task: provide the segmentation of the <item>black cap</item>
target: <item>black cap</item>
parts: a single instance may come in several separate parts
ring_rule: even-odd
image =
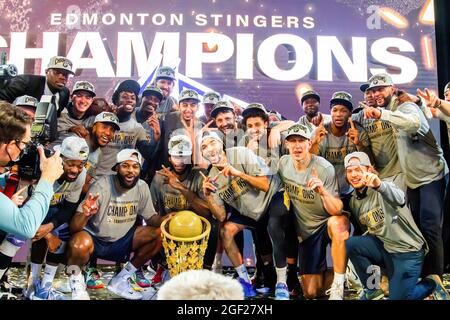
[[[361,87],[359,87],[361,92],[365,93],[366,91],[369,87],[369,83],[364,83],[359,86]]]
[[[344,91],[337,91],[339,92],[334,92],[331,100],[330,101],[330,107],[332,107],[337,104],[342,105],[343,105],[349,109],[351,112],[353,109],[352,96],[348,93]]]
[[[115,105],[118,101],[118,100],[120,93],[125,91],[134,93],[137,99],[139,94],[140,88],[140,86],[138,82],[134,80],[129,79],[129,80],[122,81],[116,88],[113,94],[112,99],[112,101]]]

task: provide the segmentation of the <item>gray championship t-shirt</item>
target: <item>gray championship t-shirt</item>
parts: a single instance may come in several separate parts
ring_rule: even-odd
[[[278,172],[284,184],[285,191],[289,198],[296,217],[296,229],[299,242],[303,241],[320,229],[327,221],[330,216],[324,207],[320,195],[313,190],[307,187],[307,183],[312,177],[312,168],[315,167],[319,178],[328,192],[334,196],[338,197],[338,184],[333,165],[320,156],[312,155],[312,159],[305,171],[301,172],[296,170],[291,155],[285,155],[280,159]]]
[[[442,178],[448,173],[448,168],[441,149],[434,136],[424,114],[416,104],[407,102],[397,106],[394,104],[390,110],[382,110],[381,119],[390,123],[396,132],[396,143],[400,165],[404,173],[407,186],[414,189]]]
[[[119,183],[116,175],[110,175],[101,178],[92,185],[88,191],[94,195],[98,194],[100,195],[97,201],[98,212],[89,219],[87,224],[85,230],[96,237],[104,241],[113,242],[123,237],[134,225],[138,215],[147,220],[156,214],[148,186],[143,180],[139,180],[135,186],[131,189],[122,188]],[[79,205],[77,212],[82,212],[82,206],[86,199]]]
[[[95,171],[95,179],[102,176],[115,173],[111,169],[116,163],[116,156],[121,150],[129,148],[135,149],[137,141],[150,141],[149,133],[132,117],[128,121],[119,123],[120,129],[115,132],[114,137],[105,147],[103,147],[99,158],[97,167]]]
[[[352,115],[353,121],[358,122],[366,131],[368,135],[375,160],[375,167],[379,173],[382,179],[394,176],[399,174],[402,172],[398,156],[396,139],[394,130],[390,123],[382,120],[368,119],[364,119],[364,110],[361,110],[359,113]]]
[[[319,145],[319,155],[329,161],[334,166],[336,175],[338,179],[339,189],[340,196],[350,193],[352,189],[346,180],[346,174],[344,166],[344,159],[347,154],[357,151],[357,147],[349,139],[345,134],[339,137],[332,134],[331,127],[331,123],[323,125],[328,132]],[[370,142],[366,131],[359,125],[355,124],[356,127],[359,133],[359,140],[361,144],[366,147],[370,145]]]
[[[152,196],[154,206],[160,215],[165,215],[171,212],[175,212],[185,210],[192,210],[192,205],[187,200],[181,191],[175,189],[168,184],[164,183],[165,177],[157,173],[154,177],[150,187],[150,191]],[[203,179],[199,172],[201,171],[206,175],[207,173],[205,169],[193,168],[187,171],[181,179],[179,179],[184,186],[202,198],[203,198],[202,185]]]
[[[255,188],[241,178],[237,177],[231,177],[227,178],[220,174],[216,182],[217,191],[212,194],[216,202],[220,205],[226,203],[235,209],[241,214],[257,221],[267,210],[273,195],[281,189],[281,182],[278,175],[272,175],[268,174],[270,170],[262,158],[258,157],[251,151],[243,146],[234,148],[226,149],[226,153],[228,161],[234,168],[251,176],[267,176],[269,180],[270,186],[268,192],[264,192]],[[213,178],[220,172],[217,167],[212,167],[209,173],[209,177]]]
[[[64,181],[61,185],[57,180],[53,185],[54,194],[50,202],[50,206],[55,206],[61,204],[65,200],[72,203],[78,203],[80,196],[86,177],[86,170],[83,168],[82,172],[78,175],[77,179],[73,182]]]
[[[360,224],[367,227],[368,233],[376,236],[383,242],[385,250],[391,253],[400,253],[416,251],[420,250],[426,243],[424,238],[415,223],[408,207],[404,205],[405,201],[405,196],[403,191],[394,184],[390,182],[383,181],[380,187],[376,190],[368,188],[366,196],[362,199],[358,199],[354,194],[350,201],[351,213],[356,217]]]

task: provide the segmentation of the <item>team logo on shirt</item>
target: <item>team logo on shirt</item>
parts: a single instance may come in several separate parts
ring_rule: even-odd
[[[54,194],[51,199],[50,206],[55,206],[61,203],[65,198],[66,197],[65,193],[54,193]]]
[[[107,208],[106,214],[108,218],[108,222],[117,223],[126,223],[130,222],[135,221],[138,210],[138,201],[131,201],[133,202],[128,201],[124,202],[120,201],[111,201]]]
[[[366,213],[362,214],[359,218],[360,222],[367,227],[370,233],[375,233],[379,232],[384,225],[385,214],[382,208],[378,207],[369,211]]]
[[[250,187],[246,181],[240,178],[235,178],[227,185],[225,186],[225,190],[219,192],[219,195],[222,200],[228,203],[236,201],[239,197],[249,192],[250,188]]]
[[[290,199],[292,200],[296,200],[302,203],[307,204],[314,204],[314,203],[316,199],[316,194],[313,189],[306,188],[300,185],[287,182],[284,183],[285,189],[285,190],[288,194]]]
[[[371,121],[367,120],[367,122],[365,126],[364,127],[366,130],[368,134],[370,139],[372,139],[383,136],[392,134],[393,132],[393,128],[388,122],[379,120],[375,121]]]
[[[168,211],[173,211],[184,210],[189,208],[189,205],[186,198],[181,194],[177,194],[167,193],[163,195],[164,208]]]

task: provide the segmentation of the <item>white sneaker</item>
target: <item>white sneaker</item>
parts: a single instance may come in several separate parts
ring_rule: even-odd
[[[90,298],[86,290],[86,286],[83,275],[81,273],[77,275],[71,275],[69,279],[71,289],[72,293],[72,300],[90,300]]]
[[[71,293],[71,291],[72,291],[68,280],[64,279],[60,279],[60,280],[55,281],[54,286],[55,289],[63,293]]]
[[[129,277],[126,278],[122,277],[116,276],[112,278],[108,284],[107,289],[117,295],[129,300],[140,300],[144,297],[143,296],[140,292],[135,291],[132,287],[131,282],[130,284],[131,278]]]
[[[27,288],[23,290],[23,295],[25,298],[26,299],[31,300],[31,298],[34,294],[36,287],[37,283],[38,285],[40,280],[39,279],[36,283],[32,281],[28,284]]]
[[[353,265],[349,259],[348,262],[346,270],[346,277],[347,285],[348,289],[353,289],[357,291],[359,291],[364,288],[363,287],[361,282],[357,274]]]
[[[340,284],[333,282],[330,289],[326,291],[326,295],[330,295],[329,300],[343,300],[344,298],[344,283]]]

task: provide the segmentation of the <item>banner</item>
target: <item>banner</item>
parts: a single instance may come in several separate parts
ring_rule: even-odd
[[[261,102],[269,109],[275,109],[290,119],[297,119],[302,113],[298,100],[302,92],[311,88],[319,92],[322,98],[321,110],[328,113],[332,92],[342,90],[350,92],[356,102],[363,99],[358,86],[375,73],[388,72],[400,87],[412,92],[419,88],[426,87],[437,90],[433,0],[408,1],[382,0],[378,1],[350,0],[305,1],[299,0],[268,1],[246,0],[233,1],[215,0],[180,1],[176,0],[99,0],[75,1],[0,0],[0,51],[8,52],[8,62],[15,64],[21,73],[44,74],[49,58],[57,54],[65,55],[73,61],[78,74],[69,82],[69,87],[77,80],[88,80],[95,84],[99,96],[110,98],[117,83],[127,78],[137,79],[144,86],[153,80],[155,69],[161,65],[168,65],[176,68],[179,80],[174,94],[175,98],[183,88],[194,88],[201,94],[208,90],[216,90],[227,98],[243,105],[252,102]]]

